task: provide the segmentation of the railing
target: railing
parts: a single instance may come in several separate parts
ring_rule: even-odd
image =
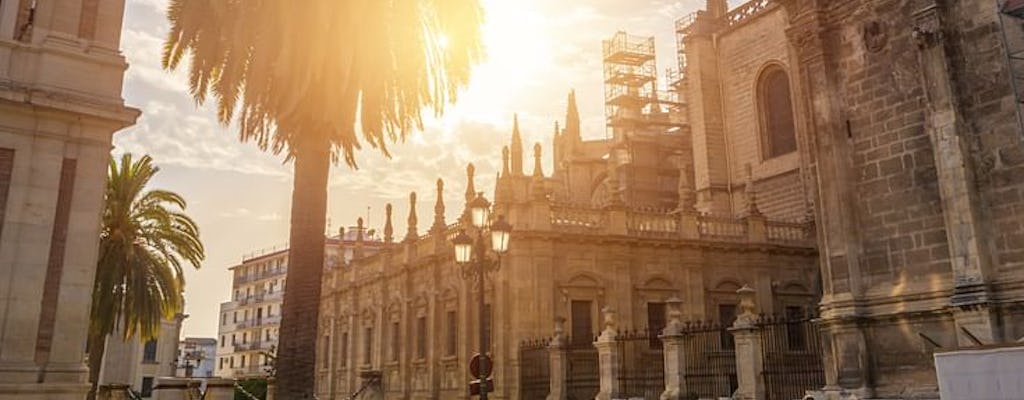
[[[618,379],[622,397],[630,399],[659,399],[665,388],[664,359],[662,343],[658,336],[660,329],[640,329],[642,330],[620,332],[616,337],[616,343],[620,356],[621,367]]]
[[[520,371],[520,399],[524,400],[543,399],[548,396],[550,388],[550,360],[548,350],[549,339],[544,339],[521,342],[519,349]]]
[[[594,337],[589,337],[578,339],[570,337],[568,341],[567,351],[568,365],[566,384],[567,394],[570,399],[593,399],[599,391],[600,386],[598,353],[593,345]]]
[[[781,316],[761,316],[759,323],[761,335],[763,364],[762,374],[768,400],[785,400],[802,398],[808,390],[819,389],[825,385],[821,343],[813,315],[786,315]]]
[[[711,321],[686,323],[683,333],[683,344],[687,356],[685,376],[688,393],[683,394],[692,398],[712,398],[729,397],[738,387],[735,352],[735,344],[732,334],[728,330],[729,325]]]
[[[807,224],[803,223],[793,222],[770,221],[766,223],[767,234],[769,242],[789,242],[803,240],[809,237],[807,230]]]
[[[698,219],[698,229],[702,238],[713,239],[736,239],[745,238],[747,233],[747,224],[742,220],[729,217],[708,215],[701,215]]]
[[[758,14],[773,2],[772,0],[752,0],[734,9],[725,15],[730,26],[737,24],[749,18]]]
[[[667,212],[641,211],[632,211],[627,213],[627,229],[630,234],[639,236],[658,237],[669,237],[676,236],[679,230],[679,220],[677,216]]]
[[[571,207],[552,207],[551,212],[551,224],[555,230],[573,232],[586,232],[599,231],[607,225],[607,215],[603,210]]]
[[[676,32],[681,33],[687,31],[696,20],[699,14],[703,14],[703,10],[697,10],[680,18],[676,20],[675,25]]]

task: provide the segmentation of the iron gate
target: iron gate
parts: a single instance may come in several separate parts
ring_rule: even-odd
[[[715,322],[706,322],[685,323],[683,344],[687,356],[685,377],[687,396],[693,398],[710,398],[729,397],[738,387],[735,356],[735,344],[731,332],[727,331],[728,326]]]
[[[550,385],[550,363],[549,359],[548,346],[550,339],[540,339],[542,340],[526,341],[521,343],[519,351],[520,355],[520,399],[525,400],[532,400],[545,399],[549,393]]]
[[[578,339],[570,338],[567,348],[568,363],[567,390],[568,400],[589,400],[594,399],[599,390],[599,365],[597,349],[592,345],[596,338],[592,337],[585,337]]]
[[[763,316],[760,323],[762,339],[763,365],[762,374],[768,400],[790,400],[803,398],[807,390],[817,390],[825,385],[820,336],[812,315],[791,314],[787,316]]]
[[[643,329],[645,330],[631,331],[620,333],[616,338],[616,345],[619,351],[621,363],[620,374],[618,378],[623,397],[631,399],[641,398],[648,400],[658,400],[665,387],[664,362],[662,343],[658,336],[659,332],[655,330]]]

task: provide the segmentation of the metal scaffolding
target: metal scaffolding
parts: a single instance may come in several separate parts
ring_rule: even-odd
[[[640,124],[655,124],[661,121],[669,121],[665,118],[651,118],[655,114],[664,114],[664,106],[671,110],[678,109],[680,103],[675,93],[658,89],[654,38],[629,35],[621,30],[607,40],[603,41],[603,57],[607,126],[613,136],[616,128],[636,127]]]

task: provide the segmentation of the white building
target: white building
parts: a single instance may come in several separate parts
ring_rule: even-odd
[[[181,377],[186,377],[207,378],[215,376],[217,353],[217,339],[213,338],[199,338],[189,337],[180,341],[178,347],[176,376]]]
[[[123,76],[128,64],[119,49],[124,8],[124,0],[0,0],[0,289],[0,400],[83,399],[89,389],[85,352],[91,291],[96,267],[103,192],[113,133],[135,123],[140,111],[125,106],[122,96]]]
[[[231,301],[222,303],[219,324],[219,334],[217,348],[216,377],[240,379],[265,376],[269,373],[272,356],[276,354],[278,334],[281,318],[281,308],[286,282],[288,248],[270,250],[244,257],[240,264],[229,268],[233,272]],[[373,254],[383,243],[372,230],[360,229],[361,224],[326,240],[325,268],[330,268],[339,265],[339,261],[348,262],[354,255],[353,249],[362,235],[362,244],[365,254]]]
[[[167,319],[162,322],[159,337],[145,342],[133,338],[123,342],[119,332],[108,336],[104,357],[99,379],[100,385],[117,384],[127,384],[135,392],[140,394],[144,398],[149,398],[157,377],[163,377],[174,376],[179,345],[179,338],[182,322],[186,316],[179,313],[174,319]]]

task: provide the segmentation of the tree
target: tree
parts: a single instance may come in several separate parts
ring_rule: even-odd
[[[128,154],[123,154],[119,164],[112,157],[110,161],[105,195],[97,270],[92,296],[89,336],[90,379],[93,385],[91,396],[95,394],[107,336],[119,330],[124,341],[134,337],[142,341],[154,338],[159,334],[161,321],[182,311],[184,283],[182,266],[189,264],[198,269],[205,256],[197,225],[184,212],[187,203],[179,194],[163,190],[144,190],[148,183],[159,170],[148,155],[136,161]]]
[[[356,168],[355,152],[365,144],[389,156],[387,145],[405,138],[413,129],[422,129],[422,112],[427,109],[439,115],[469,81],[471,68],[483,57],[481,38],[482,10],[478,0],[339,1],[335,0],[273,1],[171,0],[168,11],[171,27],[163,53],[163,67],[174,70],[189,56],[189,83],[192,97],[200,104],[213,97],[221,124],[237,123],[241,141],[254,141],[260,149],[286,155],[286,161],[294,161],[289,263],[282,315],[279,354],[278,389],[282,399],[312,398],[316,335],[324,254],[328,172],[331,165],[343,159],[348,166]]]

